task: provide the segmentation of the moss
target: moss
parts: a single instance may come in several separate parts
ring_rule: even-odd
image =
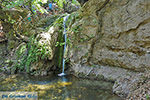
[[[29,73],[31,68],[31,64],[35,62],[39,62],[41,60],[46,60],[48,59],[48,55],[51,53],[47,50],[46,45],[42,45],[38,42],[34,36],[30,38],[30,42],[26,45],[27,44],[22,44],[20,45],[15,53],[16,53],[17,61],[13,63],[15,63],[15,64],[13,68],[12,69],[13,74],[16,71],[27,71],[25,72]]]
[[[57,61],[56,66],[58,66],[60,69],[62,65],[63,55],[64,47],[59,45],[56,47],[55,56],[55,61],[56,63]],[[57,38],[58,42],[58,43],[62,43],[64,41],[63,34],[61,32],[58,36],[58,40]]]

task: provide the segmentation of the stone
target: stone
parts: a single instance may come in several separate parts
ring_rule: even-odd
[[[96,16],[96,12],[101,7],[97,8],[95,7],[103,5],[104,1],[100,1],[96,0],[95,1],[91,0],[86,3],[82,8],[82,12],[79,11],[81,16],[80,20],[78,21],[76,25],[80,25],[82,30],[77,34],[80,34],[75,36],[78,37],[74,42],[72,39],[73,48],[71,48],[69,58],[71,59],[71,63],[76,63],[81,65],[86,64],[90,66],[91,64],[112,66],[135,71],[143,72],[146,70],[150,70],[150,57],[148,51],[150,51],[150,40],[149,42],[150,33],[149,29],[150,25],[150,7],[147,5],[150,5],[150,2],[146,0],[141,1],[141,0],[132,1],[126,0],[123,2],[118,0],[114,0],[110,2],[100,11],[99,10],[98,16]],[[81,42],[79,41],[86,37],[85,41]],[[101,27],[99,26],[101,23]],[[92,38],[88,37],[92,36]]]
[[[104,78],[112,81],[116,81],[113,89],[115,93],[121,96],[126,97],[133,92],[133,84],[139,83],[139,82],[145,80],[139,76],[146,71],[150,72],[150,53],[149,55],[150,47],[150,33],[149,29],[150,25],[150,0],[123,0],[125,1],[117,0],[111,0],[105,4],[105,0],[90,0],[84,4],[82,8],[78,11],[80,18],[76,20],[74,24],[70,27],[74,27],[76,25],[82,29],[78,33],[72,32],[70,37],[73,45],[69,50],[69,54],[68,58],[70,59],[70,63],[72,66],[72,70],[76,76],[77,75],[80,74],[84,76],[91,73],[95,70],[94,74],[104,76]],[[90,39],[89,36],[93,36]],[[98,68],[94,66],[100,66]],[[81,40],[84,38],[82,42]]]
[[[150,56],[147,56],[147,52],[145,51],[149,51],[150,47],[149,42],[149,31],[148,27],[150,27],[150,13],[146,13],[150,10],[150,8],[143,5],[139,8],[140,4],[150,4],[150,2],[146,1],[137,0],[136,2],[132,1],[129,1],[126,5],[122,6],[120,1],[116,1],[116,5],[118,2],[118,6],[113,6],[113,3],[111,7],[106,7],[105,13],[103,19],[103,23],[101,33],[103,33],[103,35],[99,41],[94,46],[93,53],[93,57],[92,61],[94,61],[94,63],[107,64],[107,65],[121,67],[129,69],[138,71],[142,71],[149,70],[150,68]],[[135,21],[130,21],[133,20]]]

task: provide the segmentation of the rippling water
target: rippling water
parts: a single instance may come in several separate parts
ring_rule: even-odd
[[[25,75],[11,75],[9,76],[5,76],[4,79],[0,79],[0,91],[33,91],[38,92],[38,99],[41,100],[122,100],[121,98],[117,96],[112,93],[112,86],[113,84],[109,82],[100,81],[81,79],[79,79],[73,76],[58,77],[56,76],[37,77],[36,77]]]

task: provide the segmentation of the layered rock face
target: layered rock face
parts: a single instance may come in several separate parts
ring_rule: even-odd
[[[76,35],[77,39],[74,41],[72,41],[74,46],[70,51],[70,57],[71,63],[73,67],[72,68],[77,74],[82,73],[88,73],[87,75],[91,74],[102,75],[108,79],[115,80],[119,80],[119,78],[129,78],[137,73],[146,71],[150,71],[150,29],[149,31],[150,25],[150,1],[148,0],[105,0],[90,0],[81,8],[80,13],[81,19],[75,24],[81,27],[81,32]],[[89,71],[85,71],[84,68],[89,66],[92,66]],[[96,69],[98,65],[100,68]],[[123,89],[118,91],[124,91]],[[115,78],[114,76],[115,73]]]
[[[120,67],[137,71],[141,71],[148,70],[150,69],[150,29],[149,31],[150,23],[150,2],[147,0],[139,0],[133,1],[135,0],[129,0],[119,1],[115,0],[117,1],[112,1],[112,6],[110,2],[110,7],[106,7],[102,20],[102,26],[100,35],[101,34],[102,34],[101,39],[98,40],[98,43],[95,44],[93,49],[93,53],[91,61],[97,64],[98,63],[101,65],[108,65],[113,66]]]
[[[80,42],[78,41],[74,41],[74,45],[81,48],[79,49],[81,50],[75,49],[74,49],[70,52],[74,52],[74,54],[72,53],[71,57],[70,57],[73,63],[77,63],[91,65],[105,65],[109,66],[122,68],[134,71],[138,71],[141,72],[146,70],[150,70],[150,33],[149,29],[150,25],[150,1],[146,0],[126,0],[122,1],[116,0],[111,1],[104,7],[98,12],[98,16],[96,16],[96,10],[98,10],[96,7],[94,8],[95,5],[99,5],[102,6],[104,2],[105,1],[101,1],[97,0],[98,1],[90,1],[85,4],[85,7],[83,7],[81,15],[83,14],[82,18],[77,25],[80,25],[82,29],[80,36],[77,40],[85,38],[84,41]],[[98,3],[96,2],[100,2],[99,4],[95,4],[93,3]],[[88,10],[86,11],[83,10]]]

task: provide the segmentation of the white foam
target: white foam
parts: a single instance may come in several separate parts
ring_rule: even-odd
[[[58,74],[58,76],[65,76],[67,74],[63,73],[59,73],[61,74]]]

